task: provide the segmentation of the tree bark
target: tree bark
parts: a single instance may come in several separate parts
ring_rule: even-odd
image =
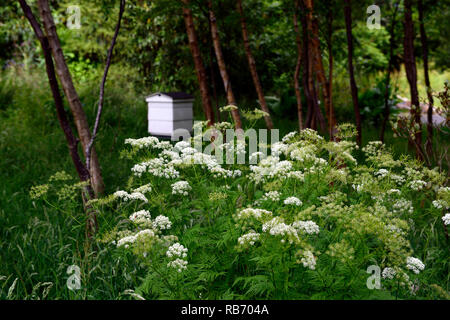
[[[412,124],[419,126],[419,130],[414,129],[415,131],[415,137],[416,157],[420,160],[424,160],[420,150],[422,144],[421,123],[421,111],[417,86],[417,71],[415,62],[414,47],[414,29],[412,17],[412,5],[411,0],[405,0],[404,3],[405,10],[404,19],[404,60],[406,73],[410,88],[411,94],[411,116],[413,121]]]
[[[264,95],[262,86],[260,82],[258,74],[256,69],[256,65],[250,46],[247,28],[246,22],[242,6],[242,0],[237,0],[237,8],[240,14],[241,25],[244,44],[246,54],[251,74],[253,81],[258,97],[262,110],[268,114],[268,115],[264,117],[266,123],[267,129],[273,129],[273,125]]]
[[[322,55],[320,47],[319,34],[318,22],[316,17],[312,16],[311,25],[312,29],[311,42],[313,51],[313,55],[314,59],[313,62],[313,66],[315,70],[316,77],[322,89],[322,93],[324,102],[325,112],[328,117],[330,114],[330,102],[328,92],[328,82],[326,78],[323,64]],[[332,119],[328,119],[330,125],[334,123]]]
[[[225,90],[228,104],[236,106],[236,101],[232,89],[231,84],[223,55],[220,44],[220,40],[219,38],[216,18],[213,9],[212,1],[208,0],[209,17],[211,25],[211,33],[215,51],[220,73],[222,78]],[[233,110],[231,113],[234,121],[236,129],[242,129],[242,124],[239,112],[238,110]]]
[[[210,124],[214,124],[214,113],[212,108],[212,104],[208,87],[205,68],[201,56],[200,51],[196,34],[191,10],[187,7],[189,4],[189,0],[183,0],[184,5],[183,10],[183,15],[186,27],[189,42],[189,46],[193,57],[196,73],[199,84],[203,108],[206,117]]]
[[[313,11],[313,0],[305,0],[303,3],[304,14],[302,16],[303,35],[304,37],[304,51],[306,51],[307,67],[307,83],[309,94],[309,102],[312,106],[308,107],[307,120],[307,127],[314,129],[318,128],[316,127],[317,121],[323,131],[326,127],[325,120],[321,112],[318,100],[318,91],[316,87],[315,80],[317,76],[317,60],[314,40]]]
[[[399,4],[398,2],[394,4],[395,6],[392,18],[390,29],[390,39],[389,56],[388,69],[386,77],[384,100],[385,107],[384,112],[384,117],[380,134],[380,141],[384,142],[384,136],[387,123],[390,115],[389,96],[390,80],[390,76],[392,72],[393,66],[393,52],[395,41],[395,36],[396,14],[398,10]]]
[[[348,67],[350,79],[350,84],[353,104],[354,108],[355,120],[357,132],[357,142],[359,146],[361,146],[362,138],[361,118],[360,113],[358,98],[358,91],[354,75],[353,58],[353,47],[352,24],[351,0],[345,0],[345,5],[344,10],[346,29],[347,38],[348,56]]]
[[[299,131],[303,130],[303,122],[302,107],[301,94],[299,82],[299,77],[302,60],[302,54],[303,56],[302,50],[301,37],[300,32],[298,26],[298,22],[297,13],[299,9],[299,0],[295,0],[295,6],[294,13],[293,17],[294,29],[296,33],[297,58],[296,66],[294,74],[294,87],[296,96],[297,106],[297,110],[299,127]]]
[[[328,7],[327,18],[327,41],[329,64],[329,72],[327,85],[329,104],[329,108],[328,112],[329,118],[329,130],[330,140],[335,140],[335,135],[337,131],[337,126],[336,128],[337,123],[334,110],[332,95],[333,71],[333,61],[332,46],[333,24],[333,14],[332,9],[333,1],[331,1]]]
[[[53,56],[55,62],[56,70],[64,92],[67,98],[83,148],[83,152],[85,152],[91,138],[88,122],[80,100],[73,84],[72,78],[66,63],[57,33],[56,28],[49,5],[48,0],[38,0],[38,5],[40,14]],[[101,171],[97,155],[94,148],[92,150],[92,160],[90,174],[90,181],[96,195],[103,193],[104,189],[104,183],[101,175]]]
[[[433,154],[433,142],[432,144],[433,136],[433,117],[432,119],[433,111],[433,97],[430,82],[429,76],[428,57],[428,42],[424,24],[423,4],[423,0],[418,0],[418,6],[420,26],[420,37],[421,41],[423,58],[424,68],[424,75],[427,92],[428,101],[429,105],[427,112],[427,140],[425,145],[427,153],[431,161]]]
[[[51,51],[49,43],[31,9],[27,4],[25,0],[19,0],[20,5],[26,17],[29,21],[41,45],[43,51],[46,67],[46,71],[48,78],[57,113],[57,117],[64,134],[72,160],[80,180],[81,181],[88,181],[90,177],[89,172],[79,155],[77,146],[78,142],[73,132],[63,105],[63,100],[59,90],[59,87],[51,54]],[[87,216],[86,229],[86,234],[87,238],[91,238],[97,229],[97,221],[95,212],[91,206],[87,205],[86,200],[94,197],[94,191],[89,183],[85,188],[83,194],[83,200]]]

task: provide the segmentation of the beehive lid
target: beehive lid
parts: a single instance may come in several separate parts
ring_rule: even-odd
[[[154,93],[146,97],[146,101],[153,100],[155,98],[164,96],[165,98],[169,98],[172,100],[194,100],[194,97],[191,95],[187,93],[181,92],[156,92],[158,93]]]

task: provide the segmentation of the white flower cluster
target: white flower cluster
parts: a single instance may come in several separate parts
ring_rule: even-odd
[[[401,191],[397,189],[391,189],[387,191],[388,196],[389,195],[393,195],[395,194],[397,195],[401,195]]]
[[[302,201],[297,198],[292,196],[293,197],[289,197],[284,200],[284,204],[289,205],[301,206],[302,205]]]
[[[442,218],[443,221],[445,225],[450,225],[450,213],[446,213],[448,214],[445,214]]]
[[[317,147],[314,145],[307,145],[302,147],[292,150],[289,155],[291,159],[296,160],[303,163],[306,162],[310,162],[317,163],[319,158],[316,157]]]
[[[129,216],[129,219],[134,222],[137,223],[151,222],[151,215],[149,211],[145,210],[142,210],[135,212]]]
[[[259,165],[250,165],[251,174],[249,175],[250,179],[256,182],[260,182],[264,181],[269,178],[276,178],[283,179],[287,178],[292,169],[292,162],[287,160],[282,161],[277,157],[270,156],[260,161]]]
[[[383,269],[382,274],[383,279],[393,279],[395,277],[396,273],[395,269],[388,267],[387,267]]]
[[[152,147],[156,145],[159,141],[158,138],[151,136],[147,137],[146,137],[138,139],[132,139],[130,138],[125,140],[125,144],[129,144],[134,147],[136,147],[140,149],[147,147]]]
[[[428,184],[424,181],[420,180],[414,180],[409,183],[409,186],[412,190],[417,191],[421,190]]]
[[[449,204],[444,200],[440,199],[438,200],[434,200],[432,203],[435,208],[440,209],[448,209],[450,208]]]
[[[380,179],[384,178],[385,177],[389,174],[389,171],[385,169],[379,169],[378,171],[373,174],[378,177]]]
[[[406,180],[403,176],[396,174],[390,174],[390,179],[397,183],[397,185],[401,185],[400,186],[404,184]]]
[[[403,213],[405,212],[410,214],[412,213],[414,209],[411,201],[410,200],[402,199],[398,199],[393,205],[393,209],[394,213],[399,213],[397,214]]]
[[[168,179],[173,179],[179,177],[179,173],[174,167],[171,163],[166,163],[168,162],[161,158],[155,158],[145,162],[134,165],[132,169],[131,169],[134,174],[139,177],[145,172],[147,172],[157,177],[162,177]]]
[[[134,243],[136,240],[136,236],[134,235],[129,235],[131,236],[127,236],[117,241],[117,247],[125,246],[123,247],[128,248],[130,243],[131,244]]]
[[[303,265],[303,266],[312,270],[315,270],[316,263],[316,259],[314,255],[311,251],[305,251],[303,254],[303,256],[300,261]]]
[[[303,232],[307,234],[318,234],[320,231],[319,226],[313,221],[310,220],[306,221],[296,221],[292,223],[292,227],[293,227],[300,232]]]
[[[239,237],[238,242],[239,245],[244,247],[249,245],[253,245],[259,240],[260,236],[260,234],[252,231]]]
[[[298,132],[295,131],[291,132],[287,134],[282,138],[282,142],[284,143],[288,143],[292,141],[291,140],[298,134],[296,133]]]
[[[153,230],[149,229],[145,229],[140,231],[134,235],[127,236],[121,239],[117,242],[117,247],[119,247],[123,246],[126,248],[128,248],[130,244],[134,243],[138,239],[141,237],[155,237],[155,234]]]
[[[192,189],[187,181],[179,181],[171,185],[172,189],[172,194],[176,195],[177,194],[183,195],[187,196],[189,191],[192,190]]]
[[[179,243],[175,243],[169,247],[166,253],[166,254],[169,258],[176,257],[186,258],[187,256],[188,249]]]
[[[267,156],[262,152],[258,151],[253,153],[249,156],[249,162],[252,163],[257,163],[259,159],[260,160],[263,159]]]
[[[125,191],[119,190],[121,191],[117,191],[112,195],[116,198],[120,198],[125,201],[136,200],[141,200],[145,202],[146,204],[148,201],[148,199],[140,192],[133,192],[130,194]]]
[[[270,192],[265,193],[261,199],[261,201],[265,201],[269,200],[273,202],[278,202],[280,199],[281,194],[277,191],[268,191]]]
[[[171,228],[172,224],[172,223],[169,219],[169,218],[163,215],[160,215],[156,217],[153,222],[153,228],[157,230],[167,230]]]
[[[267,232],[272,235],[275,236],[280,236],[282,237],[281,242],[284,243],[287,239],[290,244],[294,243],[294,241],[298,241],[299,239],[297,233],[297,231],[293,226],[285,224],[281,218],[280,217],[276,217],[271,220],[270,221],[263,224],[262,229],[263,232]]]
[[[271,145],[271,155],[274,157],[278,157],[282,154],[286,152],[289,146],[289,145],[286,144],[282,142],[277,142]]]
[[[420,272],[420,271],[424,270],[425,266],[421,260],[417,258],[412,257],[408,257],[407,259],[407,263],[406,267],[414,272],[414,273],[419,274]]]
[[[147,185],[144,185],[133,190],[135,192],[139,192],[143,194],[147,193],[152,191],[152,188],[150,184],[145,184]]]
[[[178,258],[174,260],[169,262],[167,266],[170,268],[174,268],[175,269],[179,272],[181,273],[183,270],[187,269],[187,264],[189,263],[185,260]]]
[[[258,220],[260,220],[267,217],[271,217],[273,213],[267,210],[255,208],[246,208],[244,209],[239,211],[235,216],[236,220],[244,220],[249,218],[252,217]]]

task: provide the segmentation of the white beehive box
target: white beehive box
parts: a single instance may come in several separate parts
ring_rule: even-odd
[[[146,99],[148,106],[148,132],[152,135],[171,137],[173,132],[178,129],[185,129],[192,133],[193,121],[193,107],[194,97],[186,93],[180,92],[159,92],[149,95]]]

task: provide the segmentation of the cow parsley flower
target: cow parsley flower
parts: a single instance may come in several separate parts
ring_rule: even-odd
[[[136,241],[137,237],[134,235],[129,235],[131,236],[127,236],[117,241],[117,247],[125,246],[123,247],[128,248],[130,244],[134,243]]]
[[[412,257],[408,257],[407,259],[407,263],[406,267],[414,272],[414,273],[419,274],[420,272],[420,271],[424,270],[425,266],[421,260],[417,258]]]
[[[284,204],[289,205],[301,206],[302,205],[302,201],[300,200],[296,197],[289,197],[284,200]]]
[[[265,201],[269,200],[273,202],[278,202],[280,199],[281,194],[277,191],[270,191],[266,193],[265,193],[261,199],[261,201]]]
[[[177,194],[183,195],[187,196],[189,191],[192,189],[187,181],[179,181],[171,185],[172,189],[172,194],[176,195]]]
[[[380,179],[381,179],[387,176],[389,172],[388,170],[384,169],[379,169],[378,171],[373,174],[378,177]]]
[[[173,268],[177,270],[177,271],[181,273],[183,270],[187,269],[187,264],[189,263],[185,260],[178,258],[173,261],[169,262],[167,266],[171,268]]]
[[[151,221],[151,215],[149,211],[145,210],[141,210],[136,212],[135,212],[129,216],[129,219],[134,222],[137,223],[141,223]]]
[[[168,217],[161,215],[160,215],[156,217],[153,222],[153,227],[158,230],[167,230],[171,228],[172,224]]]
[[[264,223],[262,227],[263,232],[267,232],[271,235],[276,236],[280,236],[282,237],[281,242],[284,243],[287,239],[290,244],[291,244],[295,241],[299,240],[297,233],[297,231],[293,226],[285,224],[282,219],[283,218],[277,217],[274,218],[268,222]]]
[[[310,220],[306,221],[296,221],[292,223],[292,226],[297,230],[300,232],[303,232],[307,234],[318,234],[320,231],[319,226],[313,221]]]
[[[292,139],[293,138],[296,136],[297,132],[296,131],[292,131],[294,132],[291,132],[287,134],[282,138],[282,142],[285,143],[289,143]]]
[[[434,200],[432,203],[435,208],[440,209],[446,209],[450,208],[449,204],[444,200],[440,199],[441,200]]]
[[[409,183],[409,186],[412,190],[417,191],[421,190],[428,184],[424,181],[420,180],[414,180]]]
[[[402,199],[398,199],[393,205],[393,209],[394,213],[403,213],[405,212],[410,214],[412,213],[414,209],[411,201],[410,200]]]
[[[249,245],[253,246],[259,239],[260,238],[260,234],[253,231],[249,232],[250,233],[245,234],[238,238],[238,244],[243,247],[249,246]]]
[[[383,279],[393,279],[395,277],[396,273],[395,269],[388,267],[387,267],[383,269],[382,274]]]
[[[306,269],[307,268],[308,268],[312,270],[315,270],[316,263],[316,259],[315,257],[311,251],[305,251],[303,254],[303,256],[300,261]]]
[[[144,185],[133,190],[135,192],[139,192],[143,194],[147,193],[152,191],[152,188],[150,184],[145,184],[147,185]]]
[[[116,192],[112,195],[116,198],[120,198],[125,201],[134,200],[140,200],[146,203],[148,202],[148,200],[142,193],[138,192],[133,192],[130,194],[125,191],[123,191],[121,190]]]
[[[443,221],[445,225],[450,225],[450,213],[446,213],[448,214],[445,214],[442,218]]]
[[[159,142],[158,138],[151,136],[150,137],[146,137],[138,139],[132,139],[130,138],[125,140],[125,144],[129,144],[134,147],[136,147],[140,149],[147,147],[152,147],[158,143]]]
[[[179,257],[183,258],[187,257],[187,255],[188,249],[179,243],[175,243],[169,247],[166,253],[166,255],[170,258],[175,257]]]

